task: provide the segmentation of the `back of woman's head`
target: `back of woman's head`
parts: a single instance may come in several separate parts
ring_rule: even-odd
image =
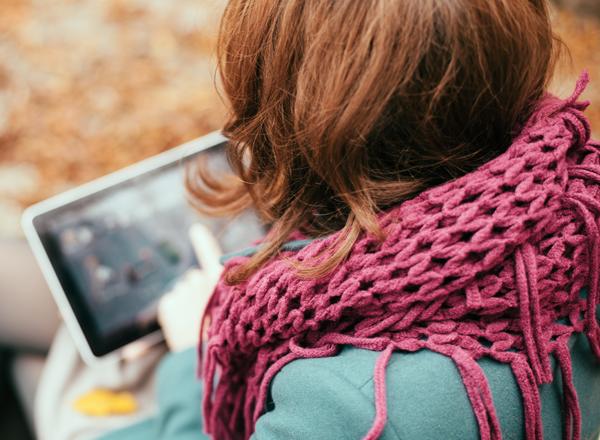
[[[545,0],[230,0],[222,20],[219,45],[219,71],[232,114],[223,131],[230,137],[229,157],[238,178],[221,180],[202,172],[190,176],[188,186],[200,209],[211,214],[233,214],[252,205],[273,228],[264,247],[245,265],[228,275],[231,282],[243,280],[274,254],[292,231],[298,229],[311,236],[322,236],[343,228],[334,256],[318,266],[300,268],[305,275],[318,276],[327,273],[345,257],[362,230],[380,236],[376,214],[432,186],[467,173],[502,152],[544,91],[553,67],[555,46]]]

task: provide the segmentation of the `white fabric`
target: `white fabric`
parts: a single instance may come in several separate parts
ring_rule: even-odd
[[[92,367],[83,363],[71,338],[63,325],[57,333],[49,353],[36,396],[34,414],[36,435],[39,440],[79,440],[96,438],[103,433],[140,421],[151,416],[155,410],[154,387],[154,371],[157,364],[166,351],[165,345],[158,345],[151,348],[134,360],[128,360],[112,358],[105,360]],[[131,415],[100,417],[85,416],[74,410],[73,405],[75,400],[92,389],[99,387],[122,391],[128,391],[134,394],[139,407],[138,411]]]
[[[40,379],[45,363],[45,358],[43,355],[27,353],[17,354],[11,365],[11,376],[20,402],[30,427],[34,427],[33,419],[34,399]]]

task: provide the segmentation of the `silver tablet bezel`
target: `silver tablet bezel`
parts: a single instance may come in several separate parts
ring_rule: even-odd
[[[219,131],[216,131],[151,157],[42,201],[27,208],[22,215],[21,223],[26,238],[29,243],[66,325],[84,361],[89,364],[95,364],[106,358],[120,357],[129,352],[138,352],[140,347],[153,344],[162,340],[162,335],[160,331],[156,331],[101,356],[96,356],[93,352],[71,306],[64,290],[45,250],[40,236],[35,227],[35,219],[40,216],[94,194],[167,165],[184,159],[199,152],[226,142],[227,138]]]

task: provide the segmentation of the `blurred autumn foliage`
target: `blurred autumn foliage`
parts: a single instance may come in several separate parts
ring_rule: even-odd
[[[0,232],[15,232],[17,218],[23,206],[151,155],[220,127],[225,109],[215,90],[214,79],[215,38],[224,2],[220,0],[52,0],[3,0],[0,16]]]
[[[18,235],[18,218],[24,206],[75,185],[114,170],[220,127],[226,111],[214,85],[214,59],[215,39],[224,0],[55,0],[3,0],[0,18],[0,235]],[[555,29],[570,49],[572,62],[564,56],[551,89],[562,96],[569,94],[580,71],[587,66],[593,80],[585,96],[596,103],[587,111],[596,127],[600,127],[600,22],[596,19],[561,9],[554,12]],[[589,0],[559,0],[564,4],[585,2]]]
[[[576,9],[584,14],[575,14],[569,9],[556,9],[553,14],[554,31],[564,43],[565,47],[550,88],[552,92],[560,96],[568,96],[572,92],[575,81],[585,69],[589,72],[591,81],[582,98],[592,101],[590,107],[586,110],[586,114],[590,120],[596,137],[600,137],[600,0],[561,0],[561,4],[569,5],[571,3],[578,7]],[[582,7],[589,3],[590,7]]]

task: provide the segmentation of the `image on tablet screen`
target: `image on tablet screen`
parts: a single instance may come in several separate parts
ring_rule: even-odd
[[[209,227],[220,243],[224,252],[231,252],[247,246],[264,235],[264,229],[253,213],[249,211],[234,219],[217,219],[200,217],[189,205],[185,195],[184,181],[185,163],[176,163],[137,177],[63,207],[44,223],[42,236],[57,271],[62,274],[62,283],[69,289],[75,290],[87,317],[92,320],[96,335],[102,337],[117,333],[125,327],[150,325],[155,316],[158,299],[171,287],[182,274],[197,263],[187,233],[193,223],[201,221]],[[223,167],[224,160],[221,153],[210,152],[211,166]]]

